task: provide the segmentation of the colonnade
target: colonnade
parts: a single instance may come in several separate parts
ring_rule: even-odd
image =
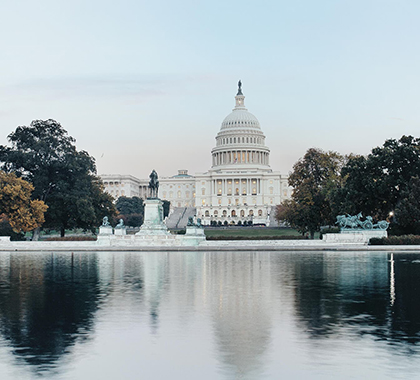
[[[269,165],[269,152],[264,152],[252,150],[233,150],[231,151],[219,152],[213,153],[213,166],[222,165],[241,163],[260,164]]]
[[[211,194],[220,196],[225,195],[256,195],[261,193],[261,179],[251,178],[234,178],[230,179],[213,179],[211,182]]]

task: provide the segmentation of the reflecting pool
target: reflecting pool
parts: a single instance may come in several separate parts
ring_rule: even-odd
[[[309,252],[177,252],[4,253],[0,254],[0,372],[2,380],[21,379],[317,379],[404,379],[417,377],[420,364],[420,254]]]

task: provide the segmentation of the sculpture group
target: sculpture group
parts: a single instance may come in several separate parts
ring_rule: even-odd
[[[373,224],[373,218],[370,216],[366,216],[365,220],[361,220],[362,218],[362,214],[361,212],[356,215],[352,216],[348,215],[350,214],[344,215],[338,215],[336,223],[340,226],[342,230],[353,229],[371,230],[374,229],[386,230],[389,226],[389,222],[383,220],[378,222],[377,224]]]

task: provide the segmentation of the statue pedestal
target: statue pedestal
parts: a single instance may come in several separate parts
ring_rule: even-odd
[[[99,229],[99,235],[111,235],[113,234],[113,230],[111,226],[100,226]]]
[[[327,243],[338,243],[336,244],[345,243],[351,243],[368,244],[370,239],[374,237],[379,238],[387,237],[388,235],[386,230],[373,229],[371,230],[343,230],[339,233],[330,233],[323,235],[323,241]]]
[[[114,235],[121,236],[125,236],[126,234],[126,228],[125,226],[123,227],[117,228],[117,226],[114,230]]]
[[[164,235],[164,236],[171,235],[166,226],[163,220],[163,202],[158,198],[149,198],[144,201],[144,222],[136,236]]]

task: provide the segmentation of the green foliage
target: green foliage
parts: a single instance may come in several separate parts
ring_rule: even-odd
[[[124,220],[125,225],[130,226],[140,226],[143,224],[144,216],[144,208],[143,199],[136,197],[128,197],[122,196],[118,198],[116,203],[116,207],[119,213],[115,219],[117,220],[121,218]]]
[[[126,219],[125,224],[129,226],[140,226],[143,224],[144,218],[143,214],[141,213],[137,214],[131,214],[126,216]]]
[[[365,215],[370,215],[379,220],[388,218],[390,212],[395,210],[403,198],[407,196],[407,191],[411,178],[420,175],[420,139],[409,136],[403,136],[398,140],[386,140],[382,147],[374,148],[366,158],[361,156],[351,158],[342,170],[343,186],[336,194],[336,198],[340,204],[339,208],[341,213],[355,214],[361,211]]]
[[[409,233],[413,234],[420,235],[420,178],[417,176],[410,179],[408,186],[401,194],[401,200],[398,204],[396,208],[395,215],[399,226],[401,226],[405,233]]]
[[[420,236],[418,235],[402,235],[400,236],[390,236],[387,238],[371,238],[369,242],[369,245],[420,245]]]
[[[289,185],[293,187],[292,199],[284,202],[277,207],[276,219],[280,221],[286,221],[291,227],[295,228],[303,234],[309,232],[313,239],[314,233],[319,230],[322,225],[333,224],[335,216],[332,213],[333,193],[341,186],[342,180],[340,175],[341,169],[347,159],[336,152],[324,152],[319,149],[311,148],[306,152],[305,156],[294,165],[293,170],[289,178]]]
[[[11,240],[14,241],[21,241],[25,240],[25,234],[22,232],[14,232],[9,222],[5,219],[1,219],[0,222],[0,236],[10,236]]]
[[[140,214],[144,214],[144,210],[143,199],[140,198],[135,196],[133,197],[128,197],[122,196],[117,199],[115,206],[118,211],[121,215]]]
[[[77,151],[74,144],[75,140],[66,132],[58,122],[50,119],[45,121],[39,120],[32,121],[30,126],[21,126],[7,137],[12,147],[0,146],[0,161],[4,170],[9,171],[14,171],[34,185],[33,198],[44,201],[48,206],[44,226],[52,228],[60,229],[63,236],[66,229],[77,228],[92,229],[99,225],[105,215],[111,217],[116,213],[110,196],[105,193],[101,181],[96,175],[96,168],[94,159],[85,151]]]
[[[163,204],[163,218],[167,217],[169,215],[170,207],[170,201],[164,200],[162,200]]]

